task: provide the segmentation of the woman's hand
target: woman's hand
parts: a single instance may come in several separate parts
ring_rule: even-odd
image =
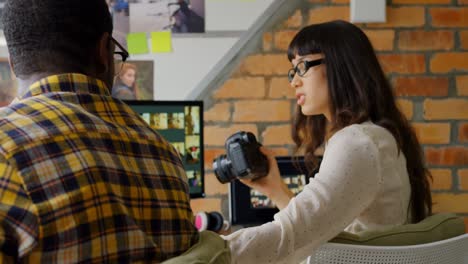
[[[290,200],[294,195],[288,188],[282,179],[279,170],[274,154],[269,150],[264,147],[261,147],[260,150],[267,158],[269,163],[269,171],[267,176],[263,177],[253,180],[239,180],[244,184],[260,192],[270,198],[280,210],[286,207]]]

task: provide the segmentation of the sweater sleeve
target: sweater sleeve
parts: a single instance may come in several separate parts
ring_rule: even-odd
[[[353,125],[339,131],[329,140],[319,172],[310,181],[303,191],[290,201],[288,206],[275,215],[274,221],[263,225],[240,230],[224,238],[229,242],[233,263],[298,263],[302,261],[321,245],[325,243],[342,231],[372,203],[380,189],[382,182],[380,172],[379,152],[374,140],[358,127]]]

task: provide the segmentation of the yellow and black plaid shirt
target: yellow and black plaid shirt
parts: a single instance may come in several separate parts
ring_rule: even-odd
[[[18,101],[0,110],[0,262],[10,258],[31,263],[97,263],[158,262],[182,253],[198,241],[198,233],[192,222],[193,214],[190,207],[186,177],[179,156],[173,147],[159,135],[149,128],[141,118],[120,100],[113,99],[103,82],[80,74],[62,74],[48,77],[32,85],[27,93]]]

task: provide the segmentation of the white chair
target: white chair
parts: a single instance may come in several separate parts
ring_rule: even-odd
[[[464,264],[468,263],[468,234],[464,234],[455,237],[435,242],[415,245],[401,246],[374,246],[332,243],[328,243],[320,247],[313,255],[309,257],[305,263],[312,264],[372,264],[395,264],[400,263],[405,264],[409,263],[414,264]]]

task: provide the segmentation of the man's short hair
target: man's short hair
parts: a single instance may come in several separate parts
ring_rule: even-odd
[[[113,29],[111,16],[105,0],[7,0],[3,12],[4,33],[10,54],[10,58],[16,74],[20,77],[30,75],[34,73],[50,72],[54,73],[64,71],[85,72],[87,68],[92,62],[92,56],[99,40],[105,32],[111,34]]]

